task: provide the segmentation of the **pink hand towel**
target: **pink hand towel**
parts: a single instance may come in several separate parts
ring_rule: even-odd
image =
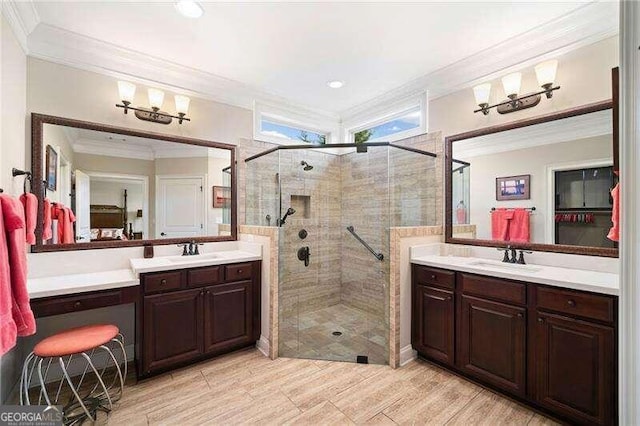
[[[17,337],[17,329],[12,312],[12,297],[11,278],[9,264],[9,250],[7,244],[7,231],[4,229],[13,229],[22,225],[18,217],[10,216],[5,217],[2,213],[2,208],[0,208],[0,356],[4,355],[15,346]]]
[[[530,212],[523,208],[518,208],[513,210],[513,216],[510,221],[509,228],[509,240],[515,242],[526,243],[530,242]]]
[[[20,196],[20,200],[23,206],[26,226],[26,242],[31,245],[35,245],[36,241],[35,231],[37,220],[38,206],[38,202],[37,198],[34,194],[30,193],[25,193]]]
[[[0,203],[2,208],[8,248],[12,304],[12,316],[16,326],[18,336],[26,336],[34,334],[36,330],[36,326],[34,316],[30,306],[27,285],[27,272],[26,243],[24,213],[22,205],[18,200],[7,195],[0,195]]]
[[[491,212],[492,239],[498,241],[509,241],[509,227],[510,221],[513,216],[513,212],[505,209],[496,209]]]
[[[619,209],[620,205],[619,190],[620,182],[612,189],[611,193],[613,200],[612,217],[612,221],[613,225],[609,232],[607,236],[608,239],[618,242],[619,240]]]
[[[44,213],[43,214],[43,240],[45,241],[49,240],[53,237],[52,226],[52,208],[50,200],[47,198],[45,198],[43,204]]]

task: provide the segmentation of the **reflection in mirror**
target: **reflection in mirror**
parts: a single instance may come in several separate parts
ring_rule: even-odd
[[[612,169],[612,118],[611,109],[455,141],[452,145],[451,207],[454,238],[473,238],[511,243],[558,244],[588,247],[615,248],[615,243],[606,237],[611,227],[612,200],[609,192],[618,180]]]
[[[231,188],[231,154],[229,150],[64,126],[44,124],[42,142],[45,195],[50,207],[45,204],[44,244],[86,243],[100,241],[119,241],[231,235],[231,206],[229,189],[216,197],[214,188]]]

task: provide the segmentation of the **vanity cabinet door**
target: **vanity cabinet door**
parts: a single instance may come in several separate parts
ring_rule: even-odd
[[[614,424],[615,400],[615,364],[614,329],[610,327],[557,315],[538,312],[536,324],[536,390],[538,402],[550,409],[564,414],[581,424]]]
[[[241,281],[236,283],[223,284],[206,288],[204,298],[205,303],[204,312],[204,329],[205,335],[204,340],[205,352],[210,353],[222,352],[231,348],[246,346],[255,340],[253,336],[253,316],[254,312],[253,303],[253,286],[251,281]]]
[[[144,297],[144,341],[143,374],[147,374],[185,362],[198,357],[203,353],[203,290],[195,289],[168,293]]]
[[[459,314],[458,355],[457,360],[459,368],[468,374],[515,394],[525,395],[526,341],[526,309],[510,305],[465,295],[461,295]]]
[[[412,347],[423,355],[453,366],[454,358],[454,303],[453,292],[420,285],[415,285],[414,290],[414,307],[412,325]]]

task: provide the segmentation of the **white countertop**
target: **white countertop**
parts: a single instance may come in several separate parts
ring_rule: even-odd
[[[619,295],[620,290],[619,283],[619,278],[617,274],[602,272],[583,270],[541,265],[528,265],[506,264],[499,261],[473,257],[445,256],[430,254],[419,254],[411,257],[411,263],[440,268],[529,282],[611,295]]]
[[[31,299],[95,291],[133,286],[139,285],[139,280],[131,269],[115,270],[91,273],[62,275],[49,277],[37,278],[32,278],[27,280],[27,288]]]
[[[253,261],[262,259],[262,245],[248,242],[234,242],[235,246],[228,243],[212,243],[213,250],[199,255],[187,256],[172,255],[158,256],[149,259],[141,258],[133,258],[127,259],[112,269],[99,272],[88,272],[72,274],[56,275],[33,278],[27,278],[27,288],[31,299],[74,294],[140,285],[139,274],[149,272],[199,267],[213,265]],[[65,259],[61,258],[59,263],[62,270]],[[130,268],[122,268],[126,265],[125,261],[129,263]],[[158,251],[162,251],[165,247],[160,247]]]
[[[228,251],[219,251],[190,256],[176,256],[156,257],[147,259],[143,258],[131,259],[130,262],[133,272],[137,275],[141,273],[154,272],[167,270],[206,266],[224,264],[261,260],[262,255],[241,250],[230,250]]]

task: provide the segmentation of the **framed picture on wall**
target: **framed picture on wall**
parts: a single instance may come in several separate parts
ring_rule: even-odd
[[[231,187],[221,186],[213,186],[213,208],[229,208],[231,205]]]
[[[45,166],[46,185],[47,190],[53,191],[57,191],[57,181],[58,159],[58,154],[51,145],[47,145],[46,150],[46,162]]]
[[[530,175],[518,175],[520,176],[500,177],[496,178],[496,201],[519,200],[526,200],[530,199]]]

